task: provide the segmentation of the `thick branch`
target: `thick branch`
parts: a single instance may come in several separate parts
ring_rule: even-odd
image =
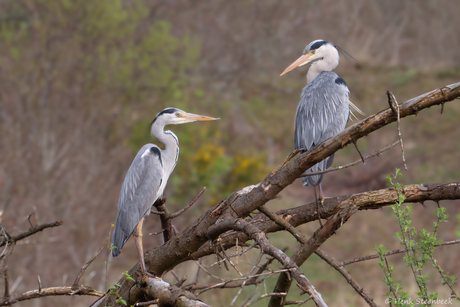
[[[310,151],[289,160],[283,165],[266,176],[263,181],[256,185],[232,193],[228,198],[209,210],[185,229],[182,233],[177,235],[163,245],[146,253],[146,264],[148,271],[160,275],[186,260],[204,244],[208,241],[207,231],[217,220],[229,217],[246,217],[252,212],[270,200],[275,198],[285,187],[301,176],[304,171],[345,146],[397,120],[397,115],[390,109],[386,109],[355,124],[336,136],[320,144]],[[456,83],[412,99],[400,105],[400,117],[403,118],[410,115],[416,115],[419,111],[432,106],[442,104],[460,97],[460,83]],[[127,291],[133,286],[134,282],[126,282],[123,278],[119,283],[122,284],[121,293]],[[137,263],[128,273],[132,276],[138,276],[139,266]],[[113,295],[109,301],[109,305],[114,302],[115,297]]]
[[[14,295],[9,298],[0,298],[0,306],[9,306],[18,302],[27,300],[49,296],[58,296],[65,295],[69,296],[78,295],[86,295],[102,297],[106,293],[99,291],[97,291],[91,288],[82,286],[77,288],[70,286],[64,286],[62,287],[52,287],[39,290],[35,290],[26,292],[20,295]]]
[[[352,204],[360,210],[377,209],[394,204],[397,200],[398,195],[394,190],[389,189],[378,190],[332,198],[326,198],[324,201],[325,212],[322,212],[322,218],[328,218],[337,212],[341,208],[348,206]],[[460,183],[448,183],[446,184],[432,184],[410,185],[404,186],[403,192],[406,197],[405,203],[420,203],[426,201],[438,201],[445,200],[460,199]],[[275,213],[294,227],[313,221],[317,219],[316,208],[316,201],[308,204],[293,208],[278,211]],[[247,220],[254,224],[260,229],[264,229],[267,233],[279,231],[285,228],[277,224],[273,224],[272,220],[267,217],[262,212]],[[241,243],[245,242],[249,239],[245,234],[237,233],[221,235],[221,244],[226,248],[233,247],[236,239]],[[214,249],[209,242],[190,256],[190,259],[197,259],[213,253]]]
[[[210,306],[202,302],[189,292],[156,278],[148,278],[145,283],[142,284],[142,288],[149,297],[157,299],[161,306],[162,305],[184,307],[210,307]]]

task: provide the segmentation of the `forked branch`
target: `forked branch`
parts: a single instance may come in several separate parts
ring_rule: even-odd
[[[190,259],[208,242],[207,231],[216,223],[231,218],[245,218],[266,203],[276,197],[280,192],[303,174],[305,170],[349,144],[389,124],[398,120],[398,116],[389,108],[361,121],[351,126],[341,133],[317,146],[312,150],[296,156],[292,155],[285,163],[268,174],[259,184],[234,192],[225,200],[203,214],[183,231],[161,246],[146,253],[146,263],[149,272],[159,275],[166,271],[170,270],[180,263]],[[433,106],[442,104],[460,97],[460,83],[456,83],[417,97],[399,105],[399,119],[407,116],[416,114],[422,110]],[[135,283],[123,279],[118,282],[122,285],[119,293],[128,293]],[[333,215],[342,209],[341,207],[328,207],[327,212],[321,216],[324,217]],[[379,203],[379,199],[371,198],[366,201],[362,200],[362,208],[373,208],[364,203]],[[421,195],[425,186],[420,186],[414,195],[417,201],[422,201],[424,197],[430,199],[429,195],[417,199],[417,195]],[[129,270],[129,275],[137,277],[140,266],[136,265]],[[340,204],[353,203],[357,198],[347,199],[341,198]],[[115,297],[111,295],[106,303],[115,307]],[[449,195],[444,195],[439,199],[447,199]],[[306,219],[300,223],[307,223]],[[245,242],[244,238],[239,242]],[[379,204],[375,208],[383,205]]]

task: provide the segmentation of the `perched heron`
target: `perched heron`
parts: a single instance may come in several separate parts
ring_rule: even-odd
[[[164,145],[164,150],[153,144],[147,144],[142,147],[134,159],[127,173],[122,186],[119,198],[117,216],[112,243],[113,247],[112,254],[115,258],[119,255],[124,245],[133,233],[140,260],[141,269],[144,274],[147,274],[143,253],[142,238],[142,226],[144,217],[150,214],[151,207],[158,198],[162,196],[169,177],[173,170],[178,159],[179,151],[179,144],[177,136],[171,131],[164,131],[164,126],[170,124],[182,124],[197,121],[205,121],[216,120],[216,118],[188,113],[176,108],[166,108],[157,115],[151,124],[151,135]]]
[[[303,89],[296,113],[295,124],[295,148],[309,150],[318,144],[334,136],[344,130],[350,114],[350,106],[359,113],[363,114],[349,99],[349,90],[344,80],[332,71],[339,63],[339,58],[338,47],[324,40],[315,40],[306,46],[301,56],[288,67],[284,71],[281,76],[294,69],[303,65],[310,64],[307,75],[307,84]],[[304,186],[313,185],[316,199],[322,201],[323,197],[321,185],[323,174],[303,177]],[[334,155],[333,154],[304,172],[304,174],[326,170],[332,163]],[[317,186],[319,186],[319,194],[317,194]]]

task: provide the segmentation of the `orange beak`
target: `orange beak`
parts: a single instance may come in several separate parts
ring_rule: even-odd
[[[316,59],[315,54],[310,52],[301,56],[283,71],[280,76],[282,76],[287,73],[296,68],[307,64],[311,62]]]
[[[205,121],[220,120],[220,118],[216,118],[207,116],[190,113],[185,113],[181,115],[183,116],[182,117],[188,120],[193,121]]]

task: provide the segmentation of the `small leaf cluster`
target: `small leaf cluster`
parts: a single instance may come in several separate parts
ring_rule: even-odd
[[[449,286],[452,292],[456,296],[455,292],[452,287],[456,280],[456,277],[444,272],[434,257],[435,247],[442,245],[442,240],[438,240],[437,235],[437,231],[440,223],[447,222],[448,215],[445,213],[446,209],[438,205],[436,212],[436,220],[433,224],[433,230],[431,231],[424,229],[418,232],[412,224],[411,215],[412,211],[412,207],[407,205],[403,207],[405,198],[403,185],[397,182],[396,178],[401,175],[400,170],[396,169],[395,175],[387,175],[388,186],[397,192],[397,201],[391,207],[397,219],[401,230],[394,235],[405,248],[405,256],[403,258],[412,272],[419,289],[414,293],[418,296],[415,301],[410,298],[408,291],[402,291],[403,287],[392,279],[393,266],[389,265],[385,256],[387,252],[386,248],[382,245],[376,246],[375,248],[379,255],[380,259],[379,265],[384,273],[384,282],[390,288],[387,293],[387,297],[392,306],[413,306],[417,302],[425,302],[424,306],[431,306],[431,302],[438,300],[438,292],[430,293],[428,286],[429,278],[423,274],[422,270],[425,264],[430,263],[433,267],[437,269],[441,276],[443,285]]]
[[[110,294],[117,296],[116,302],[120,304],[127,306],[127,302],[119,296],[118,291],[121,286],[119,283],[115,283],[117,284],[111,286],[109,289]],[[132,281],[136,281],[128,274],[127,270],[126,272],[123,272],[123,274],[126,279],[127,280]]]

